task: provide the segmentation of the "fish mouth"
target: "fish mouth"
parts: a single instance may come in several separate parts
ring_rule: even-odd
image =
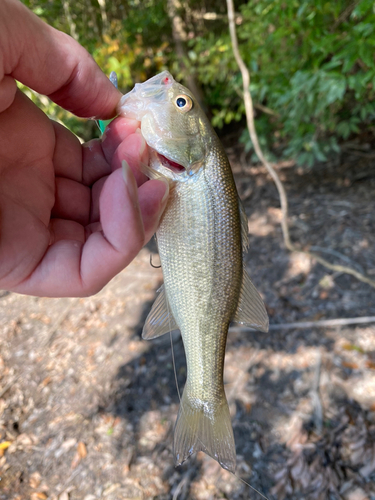
[[[172,172],[179,173],[185,172],[185,167],[169,159],[163,155],[159,153],[157,153],[158,158],[162,165],[172,171]]]

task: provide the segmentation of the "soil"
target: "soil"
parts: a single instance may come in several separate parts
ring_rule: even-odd
[[[141,339],[142,327],[162,280],[161,270],[150,267],[150,252],[155,266],[159,263],[154,241],[142,250],[134,262],[94,297],[82,299],[55,299],[28,297],[6,292],[0,295],[0,500],[53,499],[65,500],[180,499],[261,499],[260,495],[238,479],[242,478],[270,499],[375,500],[375,325],[370,323],[356,326],[274,330],[267,334],[233,327],[229,333],[225,365],[225,382],[236,442],[238,460],[236,477],[221,469],[216,462],[201,452],[175,469],[171,449],[174,423],[179,405],[172,362],[171,345],[169,335],[148,342]],[[375,289],[346,274],[328,270],[302,253],[289,254],[282,243],[278,194],[269,176],[260,165],[249,165],[241,150],[229,143],[228,152],[249,220],[250,248],[246,263],[253,281],[264,298],[273,325],[310,320],[375,316]],[[284,161],[276,165],[289,195],[291,236],[303,249],[310,248],[330,261],[352,267],[375,279],[375,173],[370,156],[351,149],[334,162],[306,171]],[[178,382],[182,389],[186,373],[184,353],[179,333],[172,334]]]

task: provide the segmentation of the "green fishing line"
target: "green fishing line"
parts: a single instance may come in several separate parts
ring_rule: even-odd
[[[111,120],[97,120],[96,122],[100,130],[102,136],[104,133],[105,129],[108,125],[113,119],[109,119]],[[110,74],[109,79],[113,85],[117,88],[118,88],[118,83],[117,76],[116,72],[112,71]]]

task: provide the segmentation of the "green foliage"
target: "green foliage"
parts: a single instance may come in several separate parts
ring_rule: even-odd
[[[300,164],[312,165],[316,160],[325,162],[330,153],[339,151],[338,142],[360,132],[362,128],[370,126],[375,116],[375,61],[374,56],[375,36],[375,15],[373,1],[361,0],[356,4],[346,1],[328,2],[324,0],[309,0],[284,2],[280,0],[258,0],[242,7],[243,21],[239,31],[243,49],[243,55],[248,65],[256,61],[257,70],[252,73],[255,86],[253,95],[258,102],[263,102],[280,116],[276,123],[269,120],[269,134],[278,130],[286,145],[284,155],[296,157]]]
[[[300,164],[310,166],[316,161],[324,162],[333,153],[339,151],[339,143],[369,128],[374,134],[375,102],[375,10],[373,0],[339,0],[332,2],[321,0],[251,0],[237,3],[237,28],[241,53],[251,72],[251,92],[257,107],[256,125],[262,145],[268,150],[296,158]],[[57,0],[23,0],[35,13],[54,26],[75,36],[92,54],[105,72],[116,71],[119,77],[119,87],[126,92],[137,81],[141,81],[164,69],[169,69],[177,79],[184,81],[187,74],[193,74],[201,86],[214,126],[220,128],[229,123],[243,120],[242,79],[234,59],[228,31],[225,2],[218,0],[202,0],[180,1],[179,15],[183,32],[184,57],[177,57],[168,4],[165,0],[114,0],[110,2],[90,0]],[[68,120],[74,131],[85,137],[81,123],[65,117],[52,106],[42,104],[51,115],[63,120]],[[252,147],[248,132],[241,137],[249,151]]]

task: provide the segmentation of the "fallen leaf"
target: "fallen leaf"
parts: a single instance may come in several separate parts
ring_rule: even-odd
[[[112,493],[122,485],[119,483],[114,483],[116,484],[109,485],[103,492],[103,496],[107,496]]]
[[[356,351],[362,354],[365,354],[365,352],[361,347],[354,344],[352,344],[348,342],[347,342],[342,345],[343,349],[350,351]]]
[[[18,446],[27,446],[25,447],[31,446],[35,443],[33,443],[32,435],[29,435],[25,433],[18,435],[16,440]]]
[[[76,468],[79,463],[81,459],[81,458],[78,452],[77,452],[74,457],[72,461],[71,466],[72,469]]]
[[[252,408],[252,407],[251,403],[245,403],[245,407],[246,413],[250,413],[250,412]]]
[[[63,442],[60,448],[62,450],[65,452],[68,452],[72,447],[76,445],[77,441],[75,438],[70,438]]]
[[[51,382],[52,378],[49,376],[48,376],[42,381],[41,385],[44,387],[45,387]]]
[[[10,441],[5,441],[0,443],[0,450],[5,450],[13,443]]]
[[[87,450],[85,444],[81,441],[78,443],[77,450],[80,457],[81,458],[85,458],[87,455]]]
[[[350,362],[346,361],[343,361],[342,366],[348,368],[353,369],[357,369],[359,368],[357,363]]]
[[[0,443],[0,458],[4,456],[5,451],[12,443],[9,441],[4,442]]]
[[[366,494],[362,489],[358,487],[358,488],[355,489],[350,491],[344,496],[345,500],[369,500],[368,496]]]
[[[31,500],[47,500],[47,498],[48,498],[46,494],[42,492],[35,492],[31,494],[30,499]]]
[[[39,472],[34,472],[30,477],[29,484],[31,488],[36,489],[40,484],[41,480],[41,476]]]

